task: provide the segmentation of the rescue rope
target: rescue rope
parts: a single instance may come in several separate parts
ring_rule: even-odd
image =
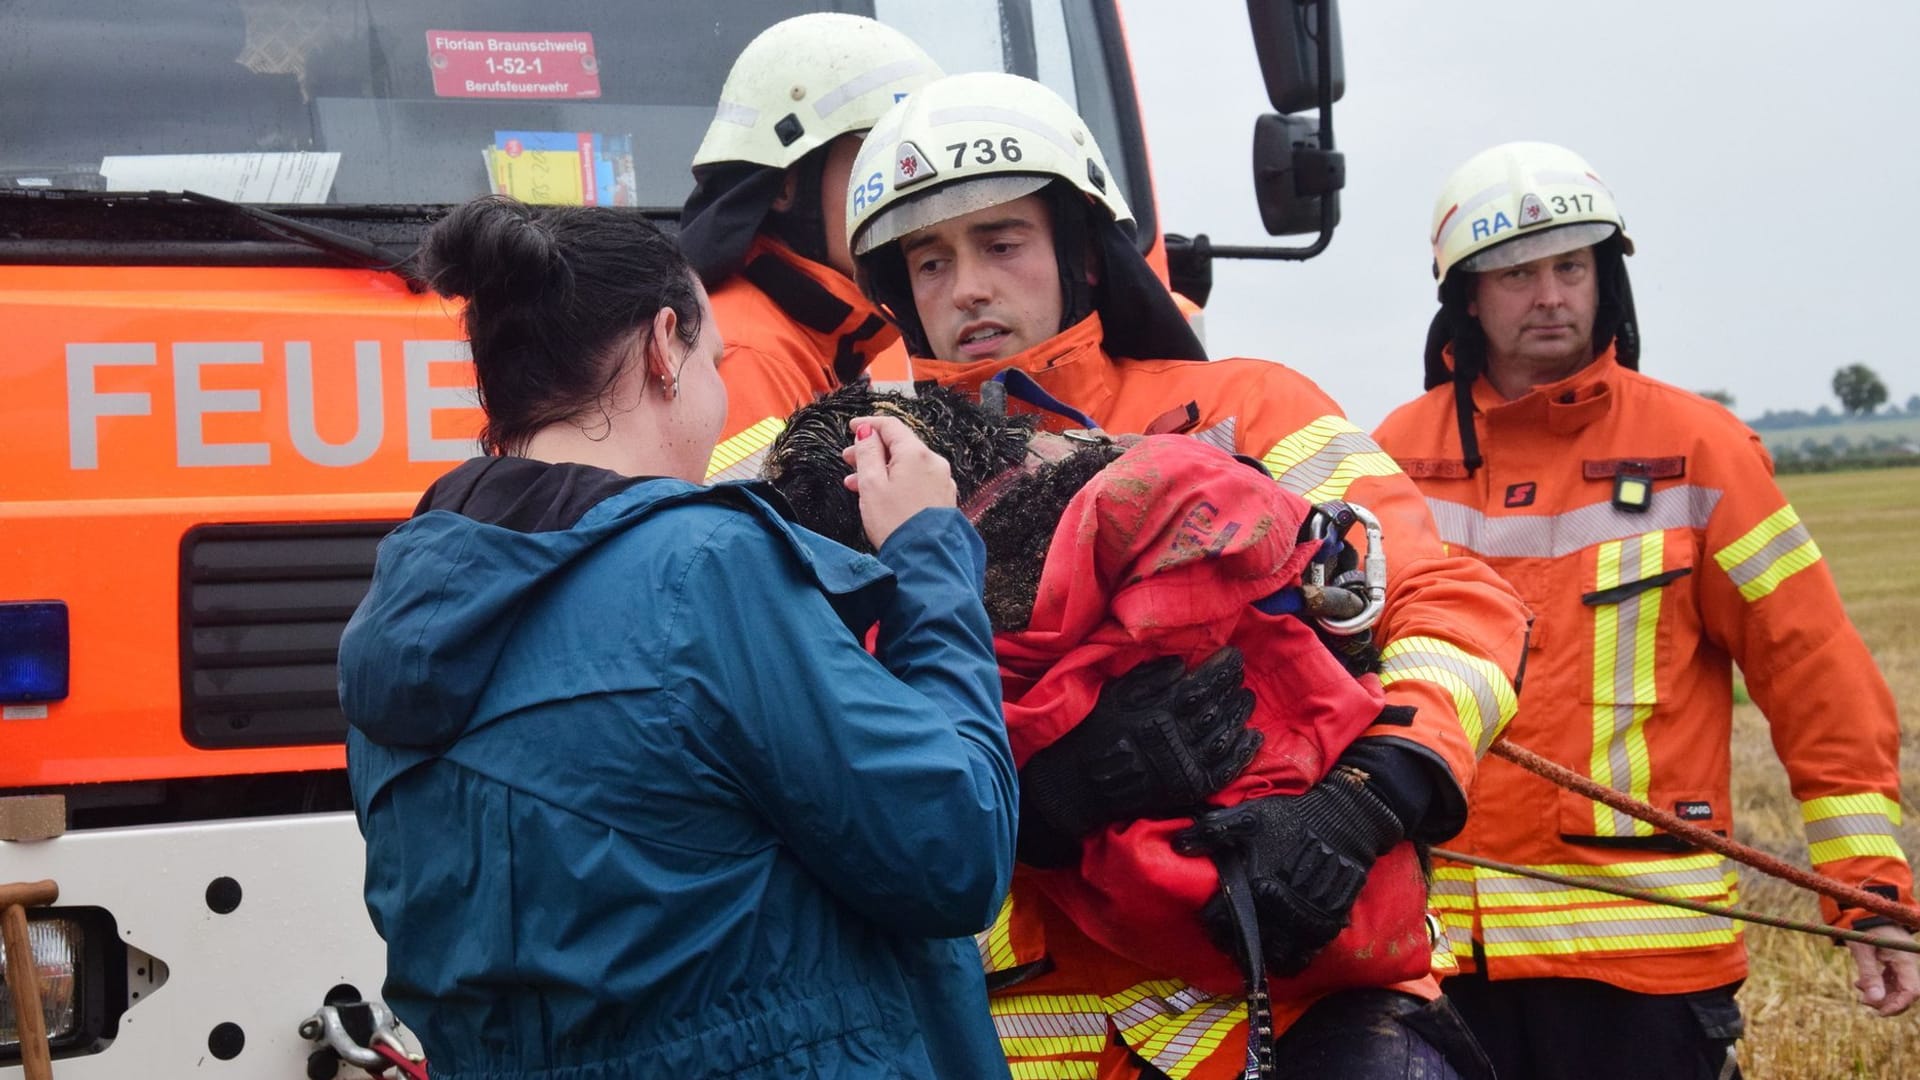
[[[390,1070],[397,1070],[408,1080],[429,1080],[429,1073],[424,1059],[416,1060],[405,1053],[402,1048],[397,1048],[385,1041],[376,1038],[372,1049],[391,1063]]]
[[[1635,818],[1654,825],[1686,841],[1803,888],[1827,896],[1843,906],[1860,908],[1888,919],[1909,930],[1920,930],[1920,910],[1791,864],[1776,857],[1686,821],[1598,783],[1505,739],[1495,742],[1489,752],[1557,784]]]
[[[1827,937],[1837,941],[1850,941],[1898,951],[1920,954],[1920,942],[1878,937],[1863,932],[1773,916],[1751,911],[1669,896],[1653,891],[1555,873],[1479,857],[1436,847],[1431,852],[1437,857],[1482,868],[1567,886],[1783,929]]]

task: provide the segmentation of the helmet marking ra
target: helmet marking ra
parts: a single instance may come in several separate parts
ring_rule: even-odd
[[[1611,191],[1584,159],[1562,147],[1546,143],[1520,142],[1499,145],[1474,156],[1451,175],[1435,205],[1431,239],[1435,278],[1444,283],[1453,268],[1472,273],[1498,269],[1592,245],[1618,233],[1626,254],[1633,250]]]

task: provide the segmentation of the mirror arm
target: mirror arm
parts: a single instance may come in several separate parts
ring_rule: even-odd
[[[1325,251],[1330,244],[1335,210],[1331,198],[1323,197],[1320,233],[1312,243],[1300,247],[1232,245],[1211,245],[1204,233],[1194,237],[1195,246],[1218,258],[1299,261],[1309,259]],[[1311,4],[1318,8],[1317,60],[1319,125],[1320,141],[1323,148],[1334,146],[1332,107],[1332,34],[1328,0],[1297,0],[1303,6]]]

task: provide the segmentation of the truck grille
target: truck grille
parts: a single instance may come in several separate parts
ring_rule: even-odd
[[[341,742],[346,726],[337,699],[337,646],[348,619],[369,588],[377,544],[398,521],[280,525],[204,525],[190,530],[182,540],[180,601],[182,726],[186,741],[204,749],[218,749]]]

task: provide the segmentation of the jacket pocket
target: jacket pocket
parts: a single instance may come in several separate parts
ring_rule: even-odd
[[[1693,605],[1694,552],[1690,533],[1684,530],[1657,531],[1594,545],[1583,554],[1583,609],[1589,621],[1583,635],[1585,664],[1580,670],[1580,701],[1587,705],[1654,706],[1670,694],[1677,624],[1692,621],[1686,614]]]
[[[1594,545],[1583,553],[1580,615],[1587,621],[1582,631],[1577,705],[1567,710],[1566,724],[1585,733],[1575,744],[1585,748],[1586,760],[1571,763],[1602,786],[1670,810],[1656,799],[1675,764],[1661,757],[1673,749],[1648,736],[1671,698],[1677,647],[1691,651],[1694,641],[1675,643],[1682,626],[1693,632],[1695,554],[1690,529],[1654,531]],[[1559,832],[1570,840],[1653,850],[1686,850],[1686,845],[1619,812],[1574,793],[1563,791],[1558,796]]]

